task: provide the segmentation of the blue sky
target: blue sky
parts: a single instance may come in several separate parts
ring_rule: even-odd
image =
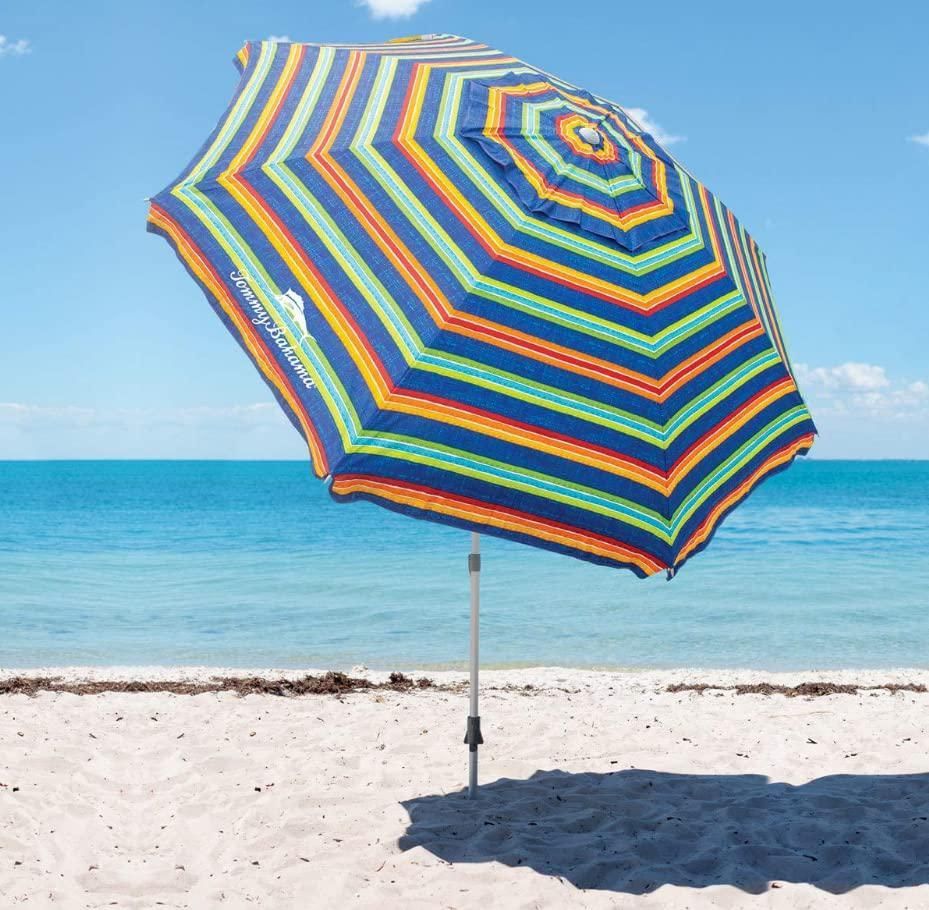
[[[68,4],[35,0],[0,5],[0,248],[3,330],[0,340],[0,458],[121,457],[303,457],[302,442],[279,412],[262,382],[163,242],[145,233],[145,197],[162,188],[192,156],[225,106],[237,80],[230,58],[245,39],[282,36],[311,41],[370,41],[419,32],[452,32],[485,41],[635,109],[673,140],[671,150],[737,213],[765,249],[793,358],[822,434],[815,451],[820,457],[929,457],[929,55],[925,53],[929,4],[830,2],[617,4],[612,0],[568,4],[544,0],[291,0]]]

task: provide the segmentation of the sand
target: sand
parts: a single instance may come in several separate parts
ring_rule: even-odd
[[[465,695],[455,691],[372,692],[293,698],[228,693],[0,696],[0,906],[68,908],[550,908],[929,907],[929,694],[869,692],[814,698],[664,691],[670,683],[828,680],[860,683],[929,682],[929,672],[767,674],[708,671],[625,673],[540,669],[484,673],[482,791],[477,803],[463,800]],[[49,671],[72,678],[204,678],[233,671],[116,669]],[[431,674],[443,684],[463,679],[462,674]]]

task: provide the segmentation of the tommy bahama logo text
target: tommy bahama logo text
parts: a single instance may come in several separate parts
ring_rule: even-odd
[[[229,276],[235,287],[253,313],[252,323],[262,328],[266,334],[274,343],[291,366],[295,374],[306,389],[315,388],[315,384],[296,352],[287,339],[283,329],[276,324],[252,289],[245,275],[238,271],[232,271]],[[306,326],[302,297],[291,289],[276,298],[282,307],[300,328],[302,332],[301,342],[306,338],[310,337]]]

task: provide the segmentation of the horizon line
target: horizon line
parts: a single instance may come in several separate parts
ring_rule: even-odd
[[[177,463],[287,463],[311,465],[309,459],[297,458],[220,458],[150,457],[93,457],[9,458],[0,457],[0,464],[55,463],[70,463],[77,462],[98,463],[102,462],[113,463],[135,462],[144,463],[158,462]],[[909,457],[891,456],[869,457],[823,457],[807,454],[799,463],[815,461],[816,462],[929,462],[929,457]]]

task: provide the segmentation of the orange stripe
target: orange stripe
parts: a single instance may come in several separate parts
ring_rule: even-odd
[[[658,382],[658,394],[656,401],[663,403],[691,379],[702,374],[707,368],[718,362],[746,343],[764,334],[764,327],[753,316],[750,321],[735,328],[677,366]]]
[[[272,358],[253,325],[242,314],[236,301],[232,298],[225,285],[200,250],[182,229],[164,210],[152,203],[148,220],[169,235],[182,259],[206,287],[235,327],[240,338],[264,377],[274,386],[296,416],[304,432],[315,474],[321,478],[329,474],[328,462],[321,441],[308,413],[276,361]]]
[[[759,248],[752,238],[746,235],[752,260],[754,264],[763,301],[768,317],[769,333],[785,365],[788,365],[788,358],[777,317],[771,297],[765,274],[758,260]]]
[[[332,484],[332,492],[338,495],[361,493],[385,499],[395,503],[541,539],[617,562],[635,565],[647,574],[654,574],[666,566],[644,551],[620,543],[609,538],[503,506],[491,506],[438,490],[367,475],[335,475]]]
[[[284,102],[297,74],[305,52],[304,45],[291,45],[282,72],[249,135],[227,167],[226,174],[235,172],[248,164],[254,156],[280,112]]]
[[[419,394],[394,387],[390,374],[356,323],[283,223],[240,175],[225,175],[220,182],[249,213],[259,228],[277,249],[304,286],[314,289],[316,303],[321,313],[340,339],[365,380],[381,409],[448,423],[513,444],[525,446],[530,443],[542,451],[626,478],[662,493],[669,492],[669,480],[661,470],[644,463],[613,454],[607,449],[484,411],[469,408],[461,403]],[[324,123],[322,134],[330,133],[334,128],[336,111],[331,122]],[[713,363],[728,353],[728,347],[723,347],[712,359]],[[669,387],[668,395],[686,380],[686,376]],[[670,486],[673,490],[683,475],[678,471]],[[683,368],[688,369],[693,365],[685,363]]]
[[[509,140],[505,124],[508,95],[535,95],[545,93],[555,87],[543,82],[510,87],[492,87],[488,102],[488,112],[484,128],[485,134],[495,136],[498,142],[507,148],[515,164],[541,197],[554,199],[574,208],[579,208],[623,230],[673,213],[674,205],[667,192],[665,165],[648,149],[644,155],[651,164],[657,193],[655,200],[623,211],[596,203],[584,196],[564,190],[548,182],[541,173]],[[601,114],[614,123],[629,137],[618,118],[608,109],[591,104],[585,100],[556,89],[559,94],[585,108]]]
[[[721,516],[746,496],[759,481],[777,467],[787,463],[799,453],[811,447],[814,437],[811,432],[774,453],[747,478],[739,487],[718,503],[689,539],[678,555],[675,565],[680,565],[689,554],[709,537]]]
[[[748,274],[745,261],[742,254],[741,245],[739,235],[732,212],[728,210],[727,217],[732,244],[738,258],[739,268],[745,292],[748,296],[750,303],[759,319],[764,322],[763,318],[757,303],[752,283]]]
[[[564,114],[556,118],[556,130],[560,138],[571,148],[574,153],[601,163],[613,163],[619,160],[617,147],[606,135],[601,133],[601,145],[597,148],[590,145],[579,137],[577,130],[583,127],[589,127],[596,128],[596,124],[593,120],[575,113]]]
[[[402,151],[471,234],[474,239],[489,255],[518,269],[581,291],[611,303],[636,311],[655,312],[696,289],[707,285],[726,274],[718,246],[714,243],[714,261],[677,280],[642,295],[543,257],[528,253],[503,241],[420,147],[415,137],[417,122],[414,115],[419,109],[412,99],[422,91],[428,75],[426,64],[415,64],[404,105],[404,114],[399,121],[393,138]]]
[[[338,104],[330,110],[317,139],[307,154],[323,177],[363,226],[369,236],[397,270],[428,312],[437,326],[450,332],[512,352],[650,399],[662,402],[685,381],[677,375],[686,365],[678,366],[664,377],[656,379],[610,362],[474,315],[455,310],[437,285],[396,233],[379,215],[376,208],[330,153],[344,109],[350,101],[359,80],[362,60],[355,60],[347,70],[337,92]],[[692,357],[699,359],[710,346]]]
[[[224,186],[236,200],[246,208],[258,227],[276,247],[291,271],[297,276],[304,287],[314,289],[314,304],[338,337],[379,403],[390,394],[392,380],[382,361],[373,350],[356,322],[342,304],[322,275],[311,263],[306,253],[271,209],[265,206],[262,200],[245,181],[236,176],[224,181]]]
[[[797,389],[789,376],[776,381],[747,402],[737,411],[731,413],[692,444],[678,459],[669,472],[667,492],[670,494],[700,460],[714,450],[772,403]]]
[[[388,371],[357,324],[309,259],[307,254],[276,215],[252,189],[245,180],[236,175],[223,178],[222,183],[249,213],[268,239],[277,249],[304,286],[315,290],[314,299],[320,312],[340,339],[368,385],[378,405],[382,410],[422,417],[450,424],[524,447],[530,443],[542,451],[623,477],[663,493],[668,491],[668,481],[660,469],[612,453],[608,450],[528,424],[521,423],[490,412],[471,408],[459,402],[426,395],[395,387]],[[724,347],[714,360],[728,352]],[[676,476],[671,488],[680,482],[680,476]]]

